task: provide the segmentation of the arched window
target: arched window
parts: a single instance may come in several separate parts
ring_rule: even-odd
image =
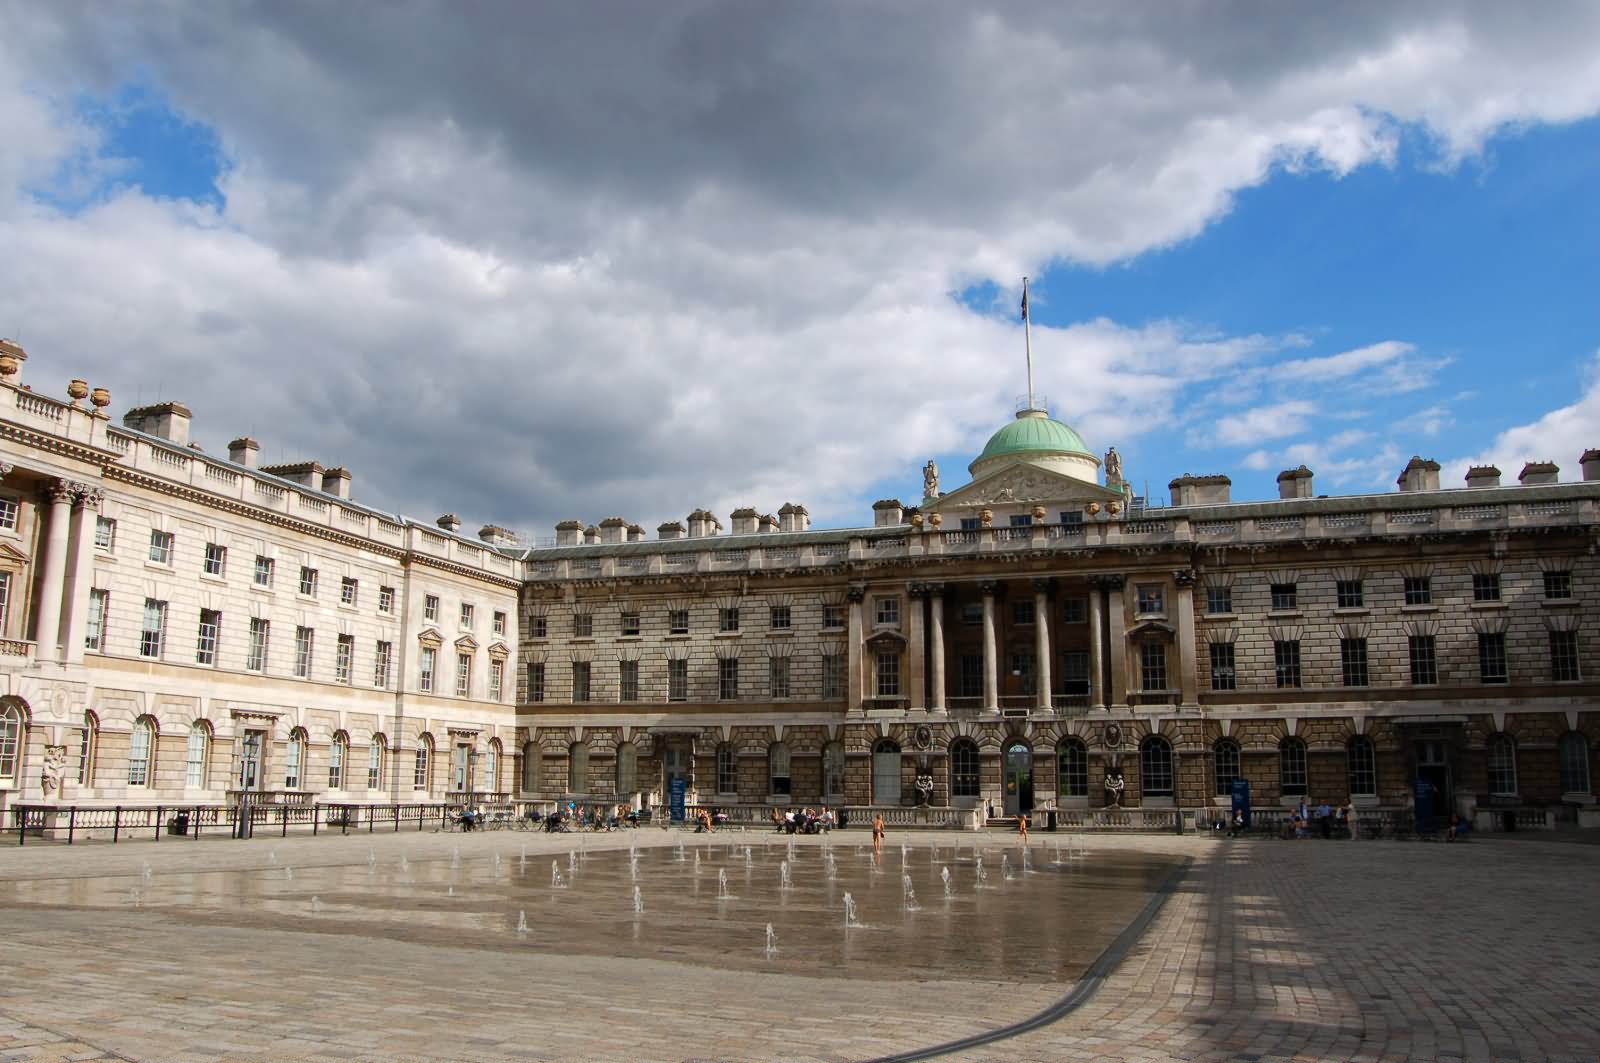
[[[844,745],[840,742],[831,742],[823,747],[822,765],[823,769],[823,793],[831,802],[842,801],[845,794],[846,762]]]
[[[430,734],[422,734],[419,739],[414,761],[414,774],[413,785],[415,790],[426,791],[430,789],[430,776],[433,748],[433,741]]]
[[[976,743],[968,738],[959,738],[949,748],[949,785],[951,798],[976,798],[980,795],[979,770],[979,752]]]
[[[286,759],[284,784],[285,790],[296,790],[301,788],[307,743],[307,735],[303,729],[296,728],[291,732],[286,750]]]
[[[1489,793],[1494,796],[1516,796],[1518,791],[1516,747],[1513,737],[1501,731],[1489,737],[1487,744],[1487,778]]]
[[[768,752],[769,795],[786,797],[792,795],[792,786],[790,756],[787,746],[781,741],[770,744]]]
[[[367,759],[367,790],[377,790],[382,788],[383,773],[386,748],[386,740],[383,734],[379,733],[373,735],[369,744]]]
[[[568,789],[570,793],[577,794],[587,793],[589,751],[586,743],[573,743],[569,748],[568,781]]]
[[[149,785],[151,774],[155,732],[154,723],[149,717],[141,717],[135,721],[130,737],[128,769],[128,786],[143,787]]]
[[[891,739],[883,738],[875,745],[873,755],[873,803],[879,805],[899,805],[901,800],[900,746]]]
[[[1578,732],[1568,732],[1559,740],[1558,747],[1561,789],[1564,795],[1586,795],[1590,793],[1591,783],[1588,742],[1586,736]]]
[[[1241,777],[1241,751],[1238,742],[1230,738],[1220,738],[1213,747],[1214,796],[1231,797],[1234,780]]]
[[[1140,745],[1141,790],[1143,797],[1172,797],[1174,792],[1172,752],[1170,743],[1163,736],[1153,735],[1146,738]]]
[[[637,748],[631,741],[619,744],[616,755],[616,794],[625,797],[638,791]]]
[[[12,702],[0,709],[0,780],[13,782],[17,777],[25,727],[21,708]]]
[[[345,732],[341,731],[334,734],[329,753],[328,789],[336,791],[344,788],[345,778],[345,769],[348,747],[348,737]]]
[[[1088,797],[1088,758],[1086,744],[1075,738],[1065,738],[1057,746],[1058,766],[1058,792],[1060,797]]]
[[[499,793],[499,775],[502,746],[498,739],[491,739],[486,750],[483,771],[483,789],[492,793]]]
[[[1285,737],[1280,744],[1280,793],[1286,796],[1305,796],[1308,790],[1306,745],[1298,737]]]
[[[731,744],[723,743],[718,746],[716,754],[717,768],[717,790],[719,794],[736,794],[738,789],[737,764],[736,752]]]
[[[93,712],[87,712],[85,716],[80,742],[80,760],[78,772],[78,782],[80,786],[93,786],[95,761],[98,748],[98,740],[99,720]]]
[[[1346,747],[1347,766],[1347,785],[1351,796],[1377,796],[1375,745],[1366,735],[1358,735],[1351,738]]]
[[[542,756],[541,748],[534,741],[526,741],[522,748],[522,791],[529,793],[537,791],[539,787],[539,774]]]
[[[192,789],[204,788],[207,784],[210,741],[210,725],[204,720],[193,723],[187,741],[185,786]]]

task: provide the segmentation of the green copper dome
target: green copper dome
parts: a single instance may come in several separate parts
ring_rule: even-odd
[[[1044,410],[1023,410],[1017,414],[1017,419],[999,430],[992,436],[974,464],[998,457],[1015,455],[1072,453],[1095,457],[1080,436],[1068,425],[1050,418]]]

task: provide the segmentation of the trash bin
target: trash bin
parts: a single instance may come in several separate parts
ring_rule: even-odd
[[[174,815],[169,819],[168,828],[169,835],[187,835],[190,817],[188,812],[181,812]]]
[[[1515,832],[1516,828],[1516,813],[1513,811],[1505,811],[1501,813],[1502,821],[1502,830],[1506,832]]]
[[[1048,809],[1043,812],[1045,823],[1045,830],[1049,832],[1055,832],[1057,829],[1057,812],[1053,809]]]

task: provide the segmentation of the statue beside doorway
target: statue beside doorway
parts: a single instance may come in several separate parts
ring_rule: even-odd
[[[1125,785],[1122,774],[1118,768],[1114,767],[1107,771],[1104,782],[1104,787],[1106,794],[1106,808],[1121,808],[1121,800]]]

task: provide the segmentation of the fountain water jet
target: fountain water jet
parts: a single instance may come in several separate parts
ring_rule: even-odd
[[[525,910],[519,910],[519,918],[515,929],[518,934],[527,934],[529,931]]]
[[[718,882],[719,890],[718,894],[719,900],[726,900],[731,899],[731,894],[729,893],[726,869],[719,869],[718,874]]]
[[[789,859],[784,859],[780,865],[780,888],[784,890],[788,890],[792,888],[791,865]]]
[[[903,905],[905,911],[919,911],[920,907],[917,902],[912,880],[910,874],[902,874],[903,890]]]
[[[642,915],[644,911],[644,905],[640,888],[636,885],[633,889],[633,908],[635,915]]]
[[[857,920],[857,915],[856,904],[851,893],[847,891],[843,896],[843,903],[845,911],[845,925],[847,930],[858,925]]]
[[[772,924],[768,923],[766,926],[765,952],[766,958],[770,959],[774,957],[778,951],[776,941],[776,935]]]
[[[319,913],[321,909],[321,904],[319,896],[314,895],[311,900],[311,909],[314,914]]]
[[[559,860],[552,860],[552,873],[551,884],[552,888],[563,888],[565,884],[560,868]]]
[[[950,871],[947,865],[941,868],[941,879],[943,883],[944,893],[947,900],[955,897],[955,890],[952,884]]]

